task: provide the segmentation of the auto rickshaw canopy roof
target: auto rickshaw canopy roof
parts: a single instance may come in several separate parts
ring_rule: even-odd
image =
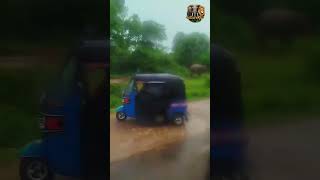
[[[163,83],[170,82],[175,82],[180,83],[178,82],[183,82],[183,79],[180,77],[176,75],[164,73],[156,73],[154,74],[134,74],[136,75],[132,78],[136,81],[151,82],[165,82]]]
[[[167,95],[167,98],[171,97],[170,98],[183,100],[186,98],[185,89],[185,85],[183,79],[178,76],[170,74],[164,73],[157,73],[153,74],[135,74],[135,76],[133,78],[134,81],[138,82],[142,82],[148,84],[155,84],[162,83],[164,88],[161,89],[162,93]]]

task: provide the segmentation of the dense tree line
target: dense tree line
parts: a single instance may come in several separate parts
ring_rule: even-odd
[[[173,42],[173,47],[171,52],[166,51],[166,47],[163,47],[162,43],[166,38],[165,27],[157,22],[151,20],[145,21],[141,21],[138,15],[127,16],[125,2],[124,0],[111,0],[110,8],[111,56],[111,69],[112,73],[117,73],[121,74],[126,73],[132,73],[137,71],[150,72],[186,73],[189,66],[194,63],[209,65],[209,38],[206,34],[197,33],[185,34],[181,32],[177,33]]]

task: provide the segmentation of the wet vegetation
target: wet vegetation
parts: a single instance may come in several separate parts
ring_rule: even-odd
[[[209,37],[205,34],[196,32],[188,34],[178,32],[175,36],[173,43],[172,50],[162,46],[162,42],[166,39],[165,27],[162,25],[152,20],[145,21],[141,21],[138,15],[127,16],[124,0],[111,0],[111,15],[110,19],[111,23],[111,68],[110,70],[111,78],[129,77],[136,72],[143,73],[170,73],[182,76],[185,80],[188,99],[190,100],[208,97],[210,96],[210,80],[208,72],[210,65]],[[126,84],[111,84],[110,107],[113,108],[121,104],[121,93]],[[192,77],[189,68],[192,64],[200,64],[207,67],[207,71],[200,72],[203,76]]]
[[[319,74],[320,56],[318,48],[320,44],[319,25],[316,23],[319,16],[315,7],[319,7],[319,2],[310,0],[302,2],[282,1],[274,1],[264,0],[253,2],[250,1],[250,6],[244,6],[245,2],[229,1],[218,0],[214,2],[213,17],[214,25],[212,29],[213,33],[213,41],[228,49],[238,61],[242,75],[243,87],[243,93],[246,118],[251,126],[263,123],[281,123],[278,119],[290,119],[290,117],[299,116],[303,119],[308,118],[305,116],[318,116],[320,113],[320,98],[319,94],[320,84]],[[233,29],[237,29],[236,33]]]

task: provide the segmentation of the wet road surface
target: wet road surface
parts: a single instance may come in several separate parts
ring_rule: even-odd
[[[209,167],[210,133],[210,100],[203,100],[189,103],[190,121],[183,127],[177,127],[168,125],[164,126],[144,126],[138,125],[133,122],[125,122],[120,124],[119,122],[110,122],[111,132],[111,147],[110,156],[111,160],[110,165],[110,176],[111,180],[124,180],[128,179],[135,180],[150,179],[154,180],[163,179],[182,180],[204,179]],[[113,131],[113,128],[118,129]]]
[[[166,149],[160,150],[155,150],[131,157],[125,160],[111,163],[110,168],[110,180],[125,180],[127,179],[138,180],[146,179],[159,180],[167,179],[165,180],[198,180],[205,179],[209,166],[209,147],[207,146],[209,138],[204,138],[205,134],[195,137],[191,138],[184,143],[172,145]]]
[[[251,163],[251,173],[254,180],[297,180],[320,179],[320,175],[319,171],[320,167],[320,122],[318,117],[317,119],[305,121],[274,127],[268,127],[252,129],[250,130],[249,143],[249,152]]]
[[[115,118],[115,114],[110,114],[110,163],[113,162],[125,159],[133,155],[142,153],[142,152],[151,150],[152,149],[163,149],[164,146],[181,142],[188,140],[191,137],[202,134],[203,137],[209,138],[210,124],[210,100],[201,100],[203,101],[192,102],[188,104],[189,108],[190,116],[190,121],[183,127],[177,127],[173,125],[163,124],[153,124],[145,125],[139,124],[135,121],[131,120],[123,122],[118,122]],[[210,143],[208,138],[207,145],[211,144]]]

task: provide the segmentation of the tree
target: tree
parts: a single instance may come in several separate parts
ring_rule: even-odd
[[[165,27],[162,25],[154,21],[148,20],[150,21],[144,21],[142,24],[142,38],[141,45],[145,47],[158,47],[160,42],[166,39],[167,37],[165,31]]]
[[[180,32],[176,34],[176,35],[173,42],[173,53],[175,58],[178,63],[187,67],[188,67],[192,64],[197,63],[208,65],[210,64],[210,60],[209,56],[210,52],[210,42],[209,37],[205,34],[196,32],[189,34],[185,34],[181,32]]]
[[[166,39],[165,29],[163,25],[159,24],[156,22],[151,20],[147,21],[141,22],[140,18],[135,14],[128,18],[124,21],[124,31],[122,35],[128,45],[126,46],[128,47],[132,50],[139,48],[137,47],[152,48],[159,48],[160,46],[160,42]]]
[[[136,49],[136,48],[141,41],[142,37],[142,23],[138,15],[135,14],[133,15],[124,21],[124,31],[123,36],[127,44],[126,47],[132,49]]]
[[[110,3],[110,39],[112,44],[114,44],[113,48],[114,47],[123,47],[124,45],[125,44],[123,39],[124,19],[126,15],[126,9],[124,0],[111,0]]]

